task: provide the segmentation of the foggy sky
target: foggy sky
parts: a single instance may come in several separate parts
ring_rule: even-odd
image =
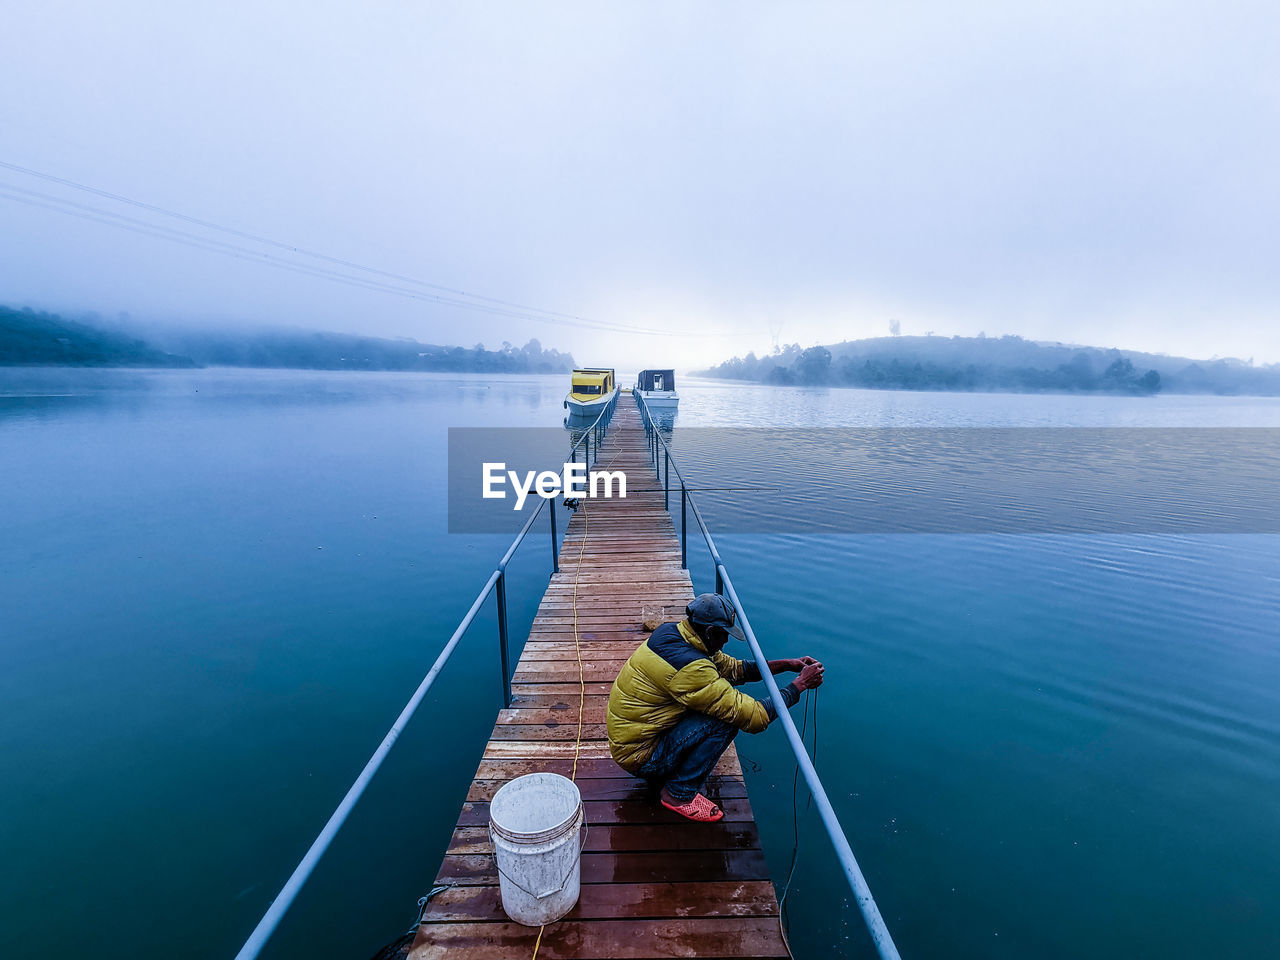
[[[1275,52],[1280,16],[1269,3],[547,3],[7,3],[0,30],[0,160],[394,273],[609,323],[669,331],[669,337],[606,333],[469,312],[298,275],[0,199],[0,302],[186,322],[283,323],[467,345],[538,338],[591,364],[693,366],[780,342],[816,343],[887,334],[891,318],[907,333],[1017,335],[1182,354],[1279,360],[1280,82]],[[0,182],[186,230],[198,229],[2,169]]]

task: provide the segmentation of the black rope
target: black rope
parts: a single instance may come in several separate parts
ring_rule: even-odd
[[[779,902],[779,924],[783,939],[790,955],[791,951],[787,929],[786,903],[798,861],[799,845],[798,814],[798,786],[800,769],[798,757],[793,774],[792,800],[793,816],[793,851],[787,876]],[[818,734],[817,688],[805,692],[804,705],[800,734],[803,745],[807,730],[812,699],[813,721],[813,744],[811,758],[816,767],[817,762]],[[806,810],[811,804],[813,795],[811,789],[806,804]]]
[[[425,921],[426,914],[430,900],[435,896],[451,888],[455,884],[440,884],[435,886],[424,896],[420,898],[417,903],[418,907],[418,915],[417,919],[411,926],[405,935],[406,937],[415,934],[420,925]]]
[[[818,754],[818,699],[820,688],[814,688],[812,692],[813,696],[813,734],[812,761],[816,769]],[[806,804],[806,810],[810,809],[814,795],[810,789]]]

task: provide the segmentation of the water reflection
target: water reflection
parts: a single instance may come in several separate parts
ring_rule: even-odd
[[[651,417],[653,422],[665,436],[670,437],[674,430],[678,414],[677,409],[657,409],[651,411]]]

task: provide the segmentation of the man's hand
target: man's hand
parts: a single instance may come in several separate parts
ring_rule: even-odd
[[[803,667],[794,683],[797,689],[803,691],[821,686],[823,682],[824,667],[822,663],[807,657],[801,659],[809,661]]]
[[[769,661],[771,672],[775,675],[786,672],[800,673],[808,664],[818,663],[815,659],[811,657],[806,656],[799,658]]]

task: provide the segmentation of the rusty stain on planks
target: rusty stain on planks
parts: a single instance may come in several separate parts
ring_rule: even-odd
[[[489,800],[511,778],[538,771],[572,774],[581,707],[582,739],[575,773],[591,826],[582,860],[582,892],[576,908],[562,920],[546,927],[538,950],[539,960],[787,957],[778,924],[778,904],[768,873],[736,751],[731,747],[708,782],[707,791],[727,812],[724,821],[709,825],[687,823],[659,806],[646,784],[626,774],[609,756],[604,724],[607,695],[621,664],[647,636],[640,624],[646,613],[674,620],[692,596],[692,584],[680,564],[680,547],[659,486],[653,483],[639,411],[623,399],[600,451],[600,463],[628,473],[628,498],[592,501],[570,519],[560,554],[560,572],[551,578],[513,677],[513,707],[500,711],[435,881],[450,886],[430,900],[409,957],[413,960],[523,960],[532,956],[538,930],[513,923],[503,914],[486,830]],[[574,632],[575,580],[577,597],[577,645]],[[579,683],[578,646],[581,650],[583,684]]]

